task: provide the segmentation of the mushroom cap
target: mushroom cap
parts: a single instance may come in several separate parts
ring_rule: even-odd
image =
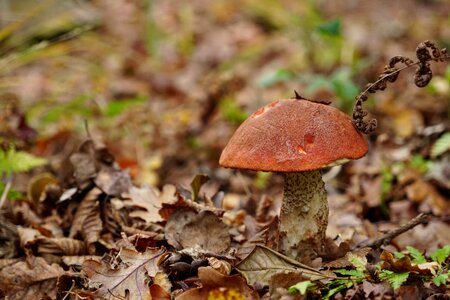
[[[273,102],[257,110],[246,120],[241,125],[236,131],[222,152],[219,162],[221,166],[232,168],[263,171],[286,172],[297,172],[314,170],[344,163],[351,159],[357,159],[365,155],[368,150],[368,144],[364,137],[353,125],[350,117],[334,107],[323,104],[302,99],[287,99]]]

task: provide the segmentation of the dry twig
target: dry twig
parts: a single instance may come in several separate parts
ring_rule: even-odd
[[[393,239],[401,234],[402,234],[420,224],[427,222],[431,214],[429,213],[422,213],[417,216],[398,228],[394,230],[389,231],[379,238],[374,240],[370,240],[360,243],[357,248],[362,248],[366,247],[377,248],[381,246],[381,245],[385,245],[389,243]]]
[[[444,48],[440,49],[432,42],[427,40],[419,44],[416,50],[417,62],[407,57],[401,56],[395,56],[391,58],[389,62],[385,67],[383,72],[374,83],[370,83],[366,86],[365,90],[358,95],[353,110],[353,122],[357,129],[365,134],[369,134],[375,130],[377,126],[377,119],[364,120],[364,117],[368,115],[368,112],[362,108],[362,103],[366,101],[369,93],[375,93],[379,90],[381,91],[386,88],[388,81],[392,83],[396,81],[400,72],[405,69],[414,66],[418,66],[414,76],[414,82],[417,87],[425,87],[430,81],[432,77],[432,71],[430,65],[430,61],[440,62],[450,58],[448,51]],[[400,63],[404,65],[402,68],[397,68],[396,65]]]

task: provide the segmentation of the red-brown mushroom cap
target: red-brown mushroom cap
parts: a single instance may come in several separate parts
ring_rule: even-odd
[[[365,155],[368,150],[367,142],[359,131],[353,126],[351,118],[334,107],[306,100],[288,99],[273,102],[261,108],[251,115],[236,131],[223,151],[219,162],[221,166],[233,168],[265,171],[286,172],[297,172],[314,170],[352,159],[357,159]]]

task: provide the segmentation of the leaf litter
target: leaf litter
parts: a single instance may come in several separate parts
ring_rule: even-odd
[[[33,49],[39,58],[30,65],[18,55],[10,66],[2,57],[2,91],[7,87],[13,94],[1,95],[0,131],[2,147],[13,140],[18,150],[44,156],[49,163],[30,172],[14,174],[13,187],[22,193],[4,204],[0,223],[0,295],[12,299],[89,299],[122,297],[127,299],[303,299],[310,296],[361,299],[431,299],[448,296],[449,195],[448,98],[448,80],[436,74],[428,90],[413,91],[405,81],[375,99],[371,112],[379,119],[379,130],[369,137],[372,149],[367,157],[334,170],[327,181],[331,211],[327,245],[320,258],[303,265],[288,259],[275,251],[277,215],[281,196],[281,175],[262,176],[248,172],[237,173],[217,167],[217,157],[237,124],[258,107],[295,89],[312,90],[294,75],[299,73],[327,79],[352,57],[355,68],[361,63],[357,57],[369,53],[388,55],[394,50],[410,50],[412,42],[405,37],[422,40],[420,33],[429,25],[427,13],[446,12],[438,3],[420,8],[421,14],[416,13],[417,6],[398,1],[390,11],[376,3],[365,3],[353,14],[347,4],[329,4],[317,7],[301,3],[289,5],[251,1],[220,1],[209,6],[197,1],[181,6],[171,1],[152,4],[148,14],[152,17],[149,34],[155,40],[143,41],[145,14],[138,1],[119,1],[114,7],[100,0],[76,8],[94,13],[103,31],[91,27],[89,34],[79,36],[73,32],[58,44],[49,43]],[[352,74],[343,85],[316,89],[315,94],[337,99],[335,105],[345,108],[341,87],[353,87],[374,78],[382,67],[381,60],[368,58],[374,61],[373,69]],[[392,26],[379,31],[379,14],[387,14],[396,20],[414,15],[416,23],[413,27]],[[388,235],[419,214],[432,212],[427,221],[396,236]],[[93,136],[83,143],[77,127],[88,116]],[[437,26],[429,38],[444,40],[448,35]],[[7,38],[7,52],[18,50],[16,40]],[[326,23],[326,18],[340,14],[346,17]],[[337,53],[339,58],[330,65],[323,65]],[[334,54],[329,49],[346,40]],[[372,248],[362,247],[375,241],[383,241]],[[40,26],[32,26],[27,34],[33,34]],[[40,98],[49,100],[43,105],[38,102]],[[79,22],[92,22],[92,16]],[[265,77],[264,87],[257,81]]]

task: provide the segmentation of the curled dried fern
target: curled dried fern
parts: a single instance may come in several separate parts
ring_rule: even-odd
[[[440,49],[432,42],[427,40],[419,44],[416,50],[417,62],[407,57],[401,56],[395,56],[391,58],[388,64],[384,67],[384,71],[375,82],[368,84],[363,92],[358,95],[353,110],[353,123],[361,133],[368,134],[374,131],[377,126],[377,120],[375,119],[366,120],[364,119],[368,114],[368,112],[362,108],[362,103],[366,101],[369,93],[374,93],[377,91],[383,91],[387,86],[388,81],[392,83],[396,81],[400,72],[405,69],[416,65],[417,67],[414,77],[414,82],[417,87],[425,87],[430,81],[433,75],[430,65],[430,61],[441,62],[450,58],[448,51],[444,48]],[[398,64],[403,64],[403,67],[397,67]]]

